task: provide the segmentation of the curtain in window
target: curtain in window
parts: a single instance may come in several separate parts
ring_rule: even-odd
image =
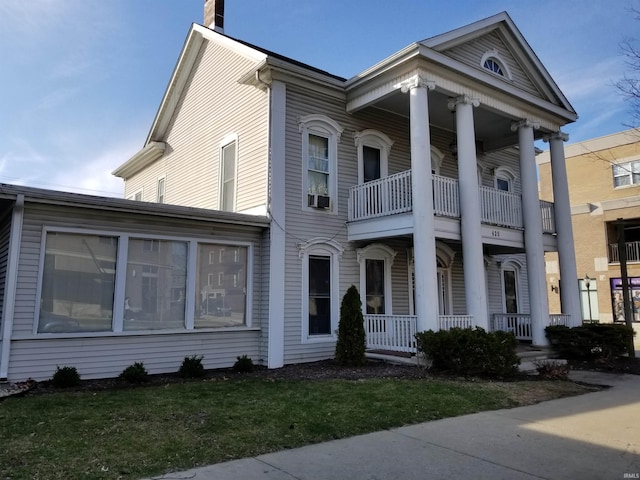
[[[318,136],[310,134],[308,138],[308,194],[328,195],[329,191],[329,165],[328,138]]]

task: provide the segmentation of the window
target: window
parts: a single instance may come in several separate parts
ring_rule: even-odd
[[[302,329],[302,338],[305,343],[312,342],[333,341],[338,326],[339,308],[339,261],[342,255],[343,249],[337,241],[322,238],[315,238],[299,246],[302,262],[302,296],[303,300],[302,311],[303,324]]]
[[[131,195],[126,198],[129,200],[142,201],[143,195],[143,190],[141,189],[135,192]]]
[[[300,130],[302,134],[303,170],[303,207],[318,210],[324,210],[335,211],[337,203],[337,146],[343,129],[334,121],[323,115],[313,114],[300,118]]]
[[[578,279],[579,284],[580,300],[582,316],[583,321],[599,321],[599,313],[597,283],[596,278],[591,278],[588,283],[588,287],[584,279]],[[624,323],[624,309],[621,282],[619,283],[620,289],[616,291],[613,280],[611,278],[614,321],[620,321],[620,318]]]
[[[363,183],[388,176],[388,155],[393,142],[384,134],[375,130],[368,129],[354,134],[355,143],[358,153],[358,179],[359,183]]]
[[[372,244],[360,249],[356,250],[357,258],[360,265],[360,285],[361,297],[364,313],[369,314],[392,314],[391,289],[391,268],[396,252],[387,246],[382,244]]]
[[[308,263],[308,276],[309,288],[308,292],[309,328],[309,335],[331,335],[331,258],[328,256],[309,256]]]
[[[148,332],[162,330],[192,330],[196,328],[207,328],[248,326],[251,306],[247,301],[250,295],[251,266],[249,261],[251,245],[229,244],[223,246],[238,252],[238,263],[208,263],[209,258],[216,258],[222,245],[200,243],[194,239],[189,240],[162,238],[137,238],[130,234],[107,235],[98,233],[45,230],[40,280],[38,287],[40,307],[33,332],[41,334],[86,334],[90,332]]]
[[[503,304],[503,313],[519,313],[520,309],[520,305],[519,292],[520,288],[519,283],[519,273],[522,266],[513,259],[509,259],[501,262],[501,275]]]
[[[494,179],[494,188],[501,191],[508,192],[513,192],[514,184],[516,177],[515,173],[509,167],[501,166],[494,169],[493,173]]]
[[[55,232],[47,232],[45,241],[44,264],[41,289],[39,321],[37,329],[38,333],[98,332],[111,330],[112,326],[117,254],[117,239],[113,237],[96,235]]]
[[[219,263],[223,263],[225,259],[225,250],[224,248],[220,248],[218,252],[218,261]]]
[[[186,277],[188,244],[182,241],[130,238],[128,246],[127,272],[125,286],[125,305],[123,330],[150,330],[179,329],[185,327],[185,307],[184,296],[178,301],[174,300],[175,292],[186,291]]]
[[[614,187],[619,187],[640,184],[640,161],[636,161],[612,165],[613,173]]]
[[[158,179],[157,184],[157,203],[161,204],[165,203],[165,177],[162,177]]]
[[[507,64],[497,50],[490,50],[484,54],[479,64],[486,70],[494,74],[511,80],[512,76]]]
[[[225,211],[235,211],[236,188],[237,166],[237,137],[233,136],[234,139],[230,141],[228,140],[221,146],[220,179],[220,210]]]
[[[196,315],[194,328],[211,328],[241,326],[247,325],[247,292],[248,247],[228,246],[238,250],[238,262],[233,264],[200,262],[200,259],[209,259],[212,252],[216,252],[221,260],[220,252],[225,252],[219,245],[205,244],[198,244],[198,253],[195,296],[196,300]],[[225,279],[228,274],[235,282],[226,282]]]

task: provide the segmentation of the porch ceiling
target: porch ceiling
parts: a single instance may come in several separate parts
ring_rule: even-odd
[[[512,146],[518,146],[518,134],[510,131],[511,123],[513,119],[481,105],[474,110],[476,141],[480,143],[484,152],[490,152]],[[429,93],[429,117],[431,125],[450,132],[454,132],[454,115],[448,107],[448,103],[451,97],[444,93],[436,90]],[[374,108],[382,110],[409,118],[410,113],[409,106],[409,95],[403,94],[400,90],[396,91],[385,97],[378,100],[368,108]],[[542,137],[542,132],[536,132],[538,136]]]

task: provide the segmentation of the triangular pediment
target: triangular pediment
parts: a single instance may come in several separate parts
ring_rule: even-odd
[[[452,31],[422,41],[421,44],[457,62],[478,71],[478,75],[483,75],[498,85],[502,82],[506,85],[512,86],[546,101],[575,113],[575,111],[506,12],[499,14]],[[501,69],[500,73],[493,72],[484,67],[486,59],[492,59]]]

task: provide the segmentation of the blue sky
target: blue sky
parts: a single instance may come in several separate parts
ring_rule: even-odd
[[[102,195],[122,196],[123,182],[109,173],[142,147],[191,24],[202,23],[204,0],[0,0],[0,182]],[[627,10],[635,0],[540,0],[536,2],[487,0],[384,0],[225,0],[225,33],[341,76],[350,77],[412,43],[506,10],[579,114],[579,121],[566,127],[571,143],[624,130],[630,121],[626,105],[612,84],[627,70],[618,44],[626,37],[640,38],[640,23]]]

